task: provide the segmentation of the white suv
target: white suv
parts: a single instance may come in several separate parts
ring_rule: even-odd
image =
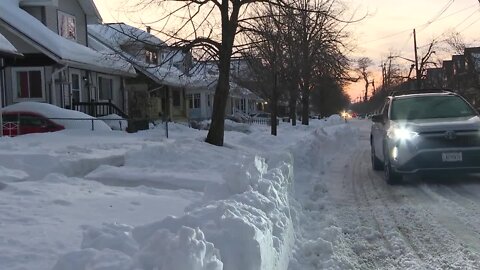
[[[423,90],[393,94],[387,98],[380,114],[372,116],[373,124],[371,130],[371,158],[373,170],[384,170],[387,183],[391,184],[400,183],[404,174],[426,173],[451,171],[464,173],[480,171],[480,120],[478,112],[463,98],[459,95],[448,91],[428,91]]]

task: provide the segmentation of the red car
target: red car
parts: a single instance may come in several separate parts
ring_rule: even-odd
[[[2,112],[3,126],[3,136],[14,136],[32,133],[36,133],[53,132],[65,129],[64,126],[57,124],[41,115],[36,113],[30,112]]]

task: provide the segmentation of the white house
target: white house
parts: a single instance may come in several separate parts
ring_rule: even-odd
[[[22,101],[34,101],[47,102],[65,108],[71,108],[78,102],[108,102],[120,110],[126,110],[126,98],[123,79],[136,76],[135,70],[128,62],[117,59],[111,55],[96,51],[88,47],[87,23],[98,23],[102,20],[92,0],[1,0],[0,5],[0,33],[12,43],[24,57],[16,60],[6,59],[4,63],[6,88],[5,95],[6,105]]]
[[[210,119],[212,114],[214,97],[218,75],[218,67],[215,61],[196,61],[192,67],[190,80],[186,87],[186,97],[188,104],[188,114],[190,119],[196,119],[201,120],[206,119]],[[247,89],[231,81],[230,84],[230,90],[225,113],[227,115],[238,114],[249,114],[257,112],[257,104],[262,101],[262,99]]]
[[[4,36],[0,34],[0,108],[4,107],[6,83],[5,78],[5,62],[4,58],[9,58],[23,56]]]
[[[123,59],[132,64],[135,68],[139,76],[126,81],[126,88],[129,94],[130,100],[130,114],[137,118],[145,118],[154,119],[164,117],[175,120],[186,120],[185,86],[188,82],[187,74],[183,70],[187,70],[188,60],[186,60],[186,55],[177,49],[169,47],[161,40],[147,31],[122,23],[112,23],[108,24],[94,24],[88,26],[88,33],[90,38],[101,45],[105,46],[114,51]]]

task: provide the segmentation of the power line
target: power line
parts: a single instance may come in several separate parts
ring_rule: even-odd
[[[440,18],[451,6],[454,2],[454,0],[449,0],[446,4],[437,15],[436,15],[424,25],[420,31],[422,31],[426,29],[429,26]]]
[[[412,28],[419,28],[427,26],[435,22],[437,22],[445,19],[465,11],[473,7],[473,6],[477,6],[477,4],[473,4],[473,5],[467,7],[447,15],[443,17],[439,18],[432,22],[428,22],[418,26],[409,28],[404,30],[402,30],[393,34],[388,35],[381,37],[377,39],[367,41],[363,42],[363,44],[367,44],[387,39],[406,33],[410,33]]]

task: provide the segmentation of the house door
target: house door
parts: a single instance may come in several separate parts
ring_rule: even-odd
[[[81,79],[81,75],[79,71],[71,71],[70,76],[72,77],[70,78],[71,84],[71,102],[81,102],[82,100],[82,90]]]

